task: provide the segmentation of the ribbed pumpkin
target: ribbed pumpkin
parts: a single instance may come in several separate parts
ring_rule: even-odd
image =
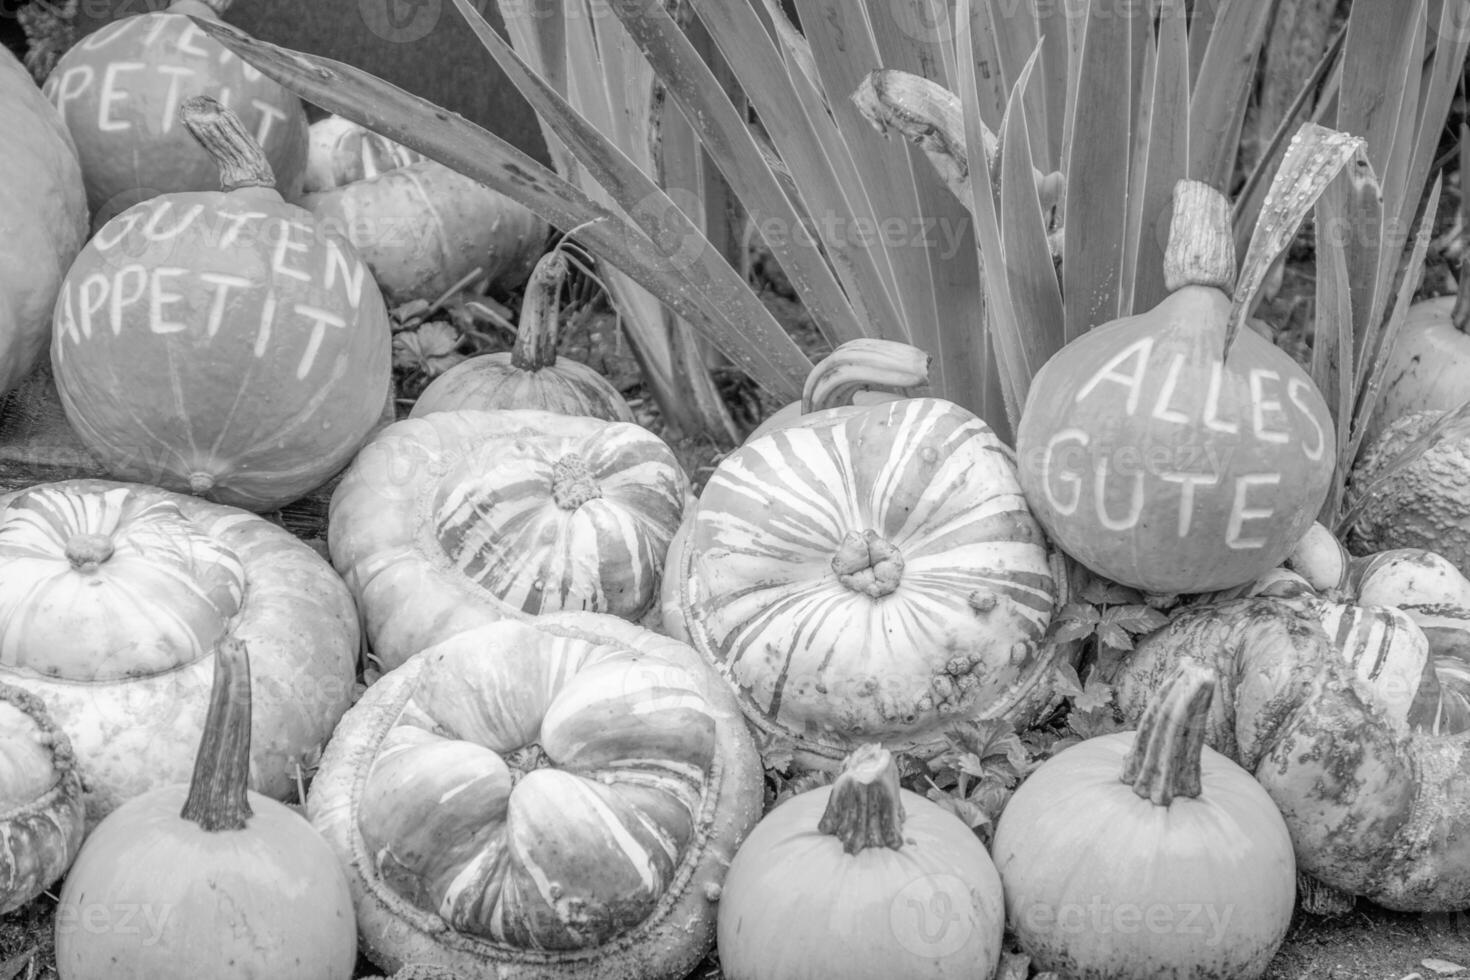
[[[8,914],[35,898],[61,878],[77,854],[83,841],[85,812],[82,785],[69,738],[53,721],[40,699],[18,687],[0,683],[0,815],[0,915]]]
[[[257,511],[273,510],[312,491],[341,469],[379,421],[389,391],[391,331],[382,297],[353,246],[319,227],[307,212],[285,202],[273,187],[270,167],[233,115],[208,98],[186,100],[180,114],[218,163],[221,191],[160,195],[113,218],[84,248],[67,276],[54,316],[53,369],[66,414],[76,433],[115,478],[145,482]]]
[[[1205,724],[1206,743],[1253,773],[1277,805],[1290,830],[1298,869],[1328,886],[1401,911],[1457,911],[1470,906],[1470,813],[1462,803],[1470,796],[1470,731],[1405,730],[1386,716],[1321,627],[1316,612],[1297,603],[1267,598],[1251,598],[1186,609],[1137,644],[1113,678],[1120,708],[1130,720],[1138,719],[1163,682],[1183,662],[1199,662],[1214,669],[1220,681]],[[1104,822],[1092,819],[1090,833]]]
[[[721,976],[729,980],[841,977],[847,980],[968,980],[992,977],[1000,959],[1004,914],[1000,879],[986,849],[968,825],[937,803],[899,787],[898,768],[890,753],[875,744],[860,747],[845,762],[833,785],[800,793],[776,807],[751,832],[732,861],[719,902],[718,942]]]
[[[943,730],[960,719],[1015,714],[1045,688],[1057,650],[1043,642],[1057,596],[1045,540],[1021,495],[1011,454],[983,421],[954,403],[930,397],[823,410],[749,440],[719,463],[670,556],[665,579],[665,628],[690,639],[732,683],[749,720],[763,733],[794,743],[799,764],[830,768],[863,742],[876,741],[895,751],[928,752],[944,745]]]
[[[160,194],[211,190],[218,184],[215,163],[179,123],[178,109],[189,96],[210,95],[235,112],[264,150],[283,194],[290,200],[299,196],[307,157],[307,120],[300,100],[204,34],[190,18],[217,20],[231,0],[176,0],[164,10],[120,17],[77,42],[60,58],[42,89],[59,111],[76,143],[95,230],[130,206]]]
[[[570,609],[610,613],[635,621],[655,612],[665,553],[682,516],[689,483],[668,445],[638,425],[527,410],[492,412],[465,410],[403,420],[384,429],[360,452],[334,492],[329,517],[329,545],[333,563],[356,595],[373,653],[388,670],[453,632],[492,621]]]
[[[47,103],[20,62],[5,49],[0,49],[0,132],[5,133],[5,151],[0,156],[0,204],[4,233],[0,243],[0,396],[12,390],[41,360],[49,344],[51,312],[63,278],[86,238],[88,225],[86,200],[74,146],[54,109]]]
[[[1264,975],[1291,924],[1296,882],[1291,835],[1272,799],[1242,767],[1204,745],[1205,722],[1217,682],[1210,667],[1185,661],[1154,690],[1134,730],[1095,737],[1070,747],[1048,760],[1021,784],[999,817],[992,850],[1005,893],[1007,921],[1037,968],[1090,980],[1254,980]]]
[[[633,423],[633,412],[617,389],[601,374],[584,363],[557,356],[559,305],[558,296],[570,268],[563,250],[548,251],[536,264],[523,299],[515,344],[510,352],[486,354],[464,360],[433,380],[417,398],[411,413],[415,417],[438,411],[457,410],[535,409]]]
[[[205,710],[217,645],[228,636],[250,643],[255,667],[256,736],[252,754],[255,790],[281,799],[294,790],[295,763],[321,746],[353,696],[359,632],[350,594],[322,557],[282,528],[250,513],[149,487],[100,481],[75,481],[41,486],[0,497],[0,680],[35,693],[70,737],[87,787],[88,819],[93,823],[121,802],[155,786],[188,780]]]
[[[1227,357],[1221,360],[1235,271],[1229,202],[1209,185],[1182,180],[1176,188],[1165,273],[1171,295],[1150,311],[1095,327],[1054,355],[1035,375],[1016,434],[1022,486],[1037,517],[1056,544],[1092,571],[1119,583],[1152,593],[1196,593],[1224,589],[1250,582],[1281,562],[1311,524],[1326,497],[1335,462],[1334,427],[1325,403],[1310,377],[1289,355],[1248,328],[1238,331]]]
[[[516,201],[436,161],[424,157],[353,124],[330,118],[313,123],[316,162],[311,169],[313,190],[300,201],[323,225],[351,241],[365,260],[391,306],[418,300],[432,302],[470,277],[505,291],[523,284],[544,248],[549,226],[544,219]]]
[[[547,615],[532,623],[505,621],[466,631],[428,649],[372,686],[344,718],[322,760],[307,801],[310,818],[336,850],[353,888],[363,949],[386,973],[413,962],[467,977],[679,980],[688,974],[713,942],[718,887],[737,845],[759,816],[762,774],[753,743],[726,687],[687,646],[610,616],[571,613]]]

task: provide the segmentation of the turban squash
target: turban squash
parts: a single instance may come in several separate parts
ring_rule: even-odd
[[[295,790],[295,762],[322,746],[353,696],[359,636],[356,614],[345,586],[315,551],[272,522],[240,510],[142,485],[86,480],[42,485],[0,497],[0,679],[38,696],[71,740],[85,784],[89,826],[127,799],[158,785],[187,781],[202,728],[217,647],[227,637],[250,643],[254,666],[256,735],[252,750],[254,790],[281,799]]]
[[[936,398],[889,398],[874,402],[814,409],[754,436],[720,462],[676,540],[664,573],[664,628],[692,642],[731,682],[750,721],[767,737],[790,742],[800,765],[831,769],[864,742],[879,742],[894,752],[930,752],[944,747],[943,729],[965,718],[1022,715],[1044,697],[1058,648],[1046,641],[1058,590],[1045,540],[1020,491],[1012,454],[983,421],[958,405]]]
[[[324,755],[308,797],[308,814],[348,869],[365,954],[388,973],[407,963],[433,965],[461,977],[681,980],[707,951],[714,937],[718,888],[736,847],[760,814],[762,774],[755,747],[727,688],[688,646],[611,616],[561,612],[529,622],[505,620],[463,632],[423,651],[373,685],[345,716]]]
[[[332,560],[359,601],[371,650],[387,671],[451,633],[496,620],[564,610],[603,612],[638,621],[654,611],[665,554],[682,517],[689,482],[671,450],[656,436],[637,425],[530,410],[480,411],[465,409],[406,419],[385,428],[358,454],[334,492],[329,513],[328,541]]]
[[[21,688],[0,683],[0,800],[4,801],[4,812],[0,814],[0,915],[8,914],[38,896],[62,876],[78,853],[83,840],[85,815],[82,784],[71,743],[65,732],[56,725],[41,699]]]

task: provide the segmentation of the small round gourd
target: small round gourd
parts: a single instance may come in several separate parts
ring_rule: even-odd
[[[329,513],[329,546],[333,563],[356,596],[374,656],[386,671],[454,632],[493,621],[572,609],[607,613],[638,622],[655,614],[665,555],[682,518],[689,482],[669,446],[640,425],[530,410],[433,412],[387,426],[358,454],[334,492]]]
[[[1008,925],[1036,967],[1090,980],[1254,980],[1264,975],[1290,924],[1295,899],[1296,875],[1291,836],[1272,799],[1248,771],[1205,745],[1206,720],[1216,683],[1212,669],[1186,661],[1155,691],[1135,731],[1093,737],[1057,753],[1023,781],[1000,815],[992,849],[1004,891]]]
[[[485,354],[464,360],[433,380],[417,398],[410,416],[419,417],[436,411],[518,409],[534,409],[622,422],[635,422],[632,410],[617,389],[604,376],[586,364],[557,355],[559,307],[558,295],[570,268],[564,251],[552,250],[538,261],[524,295],[515,344],[510,352]]]
[[[1311,378],[1289,355],[1250,329],[1240,330],[1223,356],[1235,270],[1228,201],[1211,186],[1182,180],[1177,186],[1165,269],[1169,296],[1148,312],[1096,326],[1049,359],[1033,379],[1016,433],[1022,485],[1039,521],[1059,547],[1101,577],[1151,593],[1198,593],[1227,589],[1252,581],[1283,560],[1315,519],[1327,493],[1335,462],[1334,424]]]
[[[274,187],[271,168],[236,117],[206,96],[185,101],[180,116],[218,164],[219,191],[166,194],[137,205],[114,218],[86,245],[67,275],[53,319],[52,366],[66,416],[79,437],[115,478],[150,483],[255,511],[272,511],[318,488],[343,467],[379,422],[391,383],[391,330],[382,297],[362,261],[348,242],[324,230],[304,210],[285,202]]]
[[[253,651],[257,732],[253,752],[254,789],[280,799],[294,791],[298,760],[320,749],[353,696],[359,640],[357,615],[346,587],[319,554],[282,528],[256,515],[151,487],[99,481],[74,481],[37,486],[0,497],[0,680],[35,694],[70,738],[85,785],[89,827],[124,801],[160,785],[186,780],[193,762],[191,743],[201,731],[217,646],[228,637],[248,642]]]
[[[285,198],[294,200],[300,193],[307,156],[307,119],[300,99],[208,37],[191,19],[217,20],[231,0],[176,0],[165,9],[122,17],[102,26],[67,49],[49,75],[42,89],[59,111],[76,143],[95,231],[126,208],[160,194],[212,190],[219,181],[214,161],[180,123],[176,112],[187,98],[210,95],[235,112],[262,148]]]
[[[359,180],[370,179],[382,173],[423,160],[423,155],[341,116],[329,115],[310,124],[308,159],[303,189],[307,193],[324,191]]]
[[[88,235],[88,211],[75,149],[54,108],[47,103],[20,62],[6,49],[0,48],[0,132],[5,133],[5,150],[0,155],[0,215],[4,215],[4,235],[0,237],[0,397],[9,392],[40,363],[49,345],[51,313],[63,278]]]
[[[327,843],[295,809],[249,790],[252,698],[248,648],[233,638],[221,643],[191,782],[160,787],[134,799],[109,815],[89,836],[64,885],[55,916],[57,970],[61,980],[116,980],[121,977],[147,977],[153,980],[249,980],[260,977],[309,977],[315,980],[351,980],[356,963],[357,937],[351,893],[344,873]]]
[[[983,844],[961,819],[928,799],[900,788],[896,764],[888,751],[872,743],[859,748],[847,760],[833,785],[803,792],[780,804],[757,825],[741,846],[726,876],[719,907],[718,949],[722,976],[731,980],[840,977],[850,980],[957,980],[991,976],[999,964],[1004,917],[1000,878]]]
[[[322,758],[307,801],[310,818],[336,851],[353,888],[364,953],[387,973],[409,963],[440,967],[449,975],[527,980],[682,980],[713,944],[720,885],[736,847],[759,817],[762,781],[759,757],[728,689],[689,647],[616,618],[592,613],[559,613],[528,622],[506,620],[463,632],[425,650],[371,686],[343,720]]]
[[[69,738],[54,722],[40,699],[21,688],[0,682],[0,915],[8,914],[40,895],[64,874],[82,846],[85,824],[85,812],[82,784]]]

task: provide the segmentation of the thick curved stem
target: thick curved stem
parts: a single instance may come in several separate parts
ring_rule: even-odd
[[[804,385],[801,406],[803,414],[852,404],[854,395],[861,391],[888,392],[901,397],[908,397],[929,383],[930,355],[918,348],[904,343],[875,339],[859,339],[842,344],[813,368]]]
[[[1167,806],[1177,797],[1197,798],[1201,791],[1201,757],[1205,742],[1206,718],[1216,684],[1214,672],[1199,664],[1187,661],[1180,664],[1151,700],[1139,723],[1133,747],[1126,760],[1121,780],[1130,784],[1137,795],[1161,806]]]
[[[244,829],[252,815],[248,799],[251,735],[251,693],[248,651],[242,641],[227,636],[218,646],[210,701],[187,798],[181,813],[182,818],[196,823],[206,831],[215,832]]]
[[[194,96],[184,101],[179,110],[181,120],[191,134],[211,156],[219,169],[221,189],[227,192],[248,187],[275,188],[275,179],[271,166],[263,150],[236,115],[210,96]]]
[[[902,848],[903,843],[902,828],[904,819],[897,768],[890,753],[875,742],[861,746],[848,756],[834,784],[818,828],[819,833],[835,836],[842,842],[845,853],[853,854],[870,847]]]
[[[535,372],[556,364],[560,308],[559,297],[570,267],[564,252],[558,249],[546,253],[537,263],[526,286],[515,343],[511,355],[512,366],[522,371]]]

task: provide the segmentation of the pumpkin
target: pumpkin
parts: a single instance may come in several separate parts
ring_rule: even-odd
[[[718,942],[721,975],[729,980],[840,977],[856,980],[940,980],[991,976],[999,964],[1004,918],[1001,882],[985,847],[965,823],[938,804],[901,788],[892,754],[873,743],[852,752],[833,785],[801,792],[780,804],[761,821],[741,845],[726,876],[719,907]]]
[[[62,279],[85,240],[88,231],[87,210],[75,148],[53,107],[46,102],[20,62],[7,50],[0,50],[0,130],[6,134],[6,150],[0,157],[0,214],[4,215],[4,241],[0,243],[0,397],[13,389],[40,363],[48,345],[50,316]]]
[[[1019,719],[1049,696],[1048,678],[1061,651],[1046,639],[1058,591],[1044,537],[1021,496],[1012,455],[982,420],[952,402],[933,398],[910,398],[821,410],[747,441],[719,463],[669,554],[663,600],[665,629],[692,642],[733,684],[747,717],[766,737],[791,745],[798,765],[832,769],[856,746],[874,740],[897,752],[933,753],[945,745],[943,730],[963,719],[1004,716]]]
[[[1447,433],[1405,466],[1396,466],[1395,459],[1445,417],[1447,410],[1406,413],[1387,426],[1359,459],[1352,472],[1348,501],[1357,513],[1348,534],[1349,545],[1359,554],[1400,549],[1428,549],[1448,559],[1463,572],[1470,573],[1470,476],[1470,439]]]
[[[1094,327],[1044,363],[1030,386],[1015,438],[1022,485],[1039,521],[1058,547],[1104,578],[1151,593],[1178,594],[1221,590],[1248,583],[1283,560],[1312,523],[1326,496],[1335,462],[1334,426],[1324,400],[1305,371],[1287,354],[1250,329],[1239,331],[1226,358],[1221,360],[1235,270],[1229,202],[1211,186],[1183,180],[1176,187],[1165,269],[1170,296],[1147,312]]]
[[[0,497],[0,679],[39,696],[72,742],[86,786],[89,826],[125,800],[161,784],[185,780],[192,764],[191,744],[200,732],[218,643],[231,636],[249,643],[254,655],[257,732],[252,755],[256,791],[282,799],[293,791],[297,760],[321,747],[353,695],[359,638],[356,613],[345,586],[316,551],[266,519],[235,509],[146,486],[87,480],[48,484]]]
[[[1298,573],[1313,590],[1321,591],[1346,588],[1352,557],[1339,539],[1325,525],[1314,521],[1284,561],[1282,567]]]
[[[52,367],[67,419],[113,478],[150,483],[256,511],[270,511],[310,493],[340,470],[378,424],[391,385],[391,331],[382,298],[352,245],[326,231],[274,190],[269,166],[236,117],[205,96],[185,101],[180,115],[218,163],[221,191],[161,195],[117,215],[85,246],[68,273],[55,311]]]
[[[1382,353],[1386,361],[1381,388],[1362,444],[1367,447],[1379,440],[1388,427],[1405,416],[1422,412],[1443,412],[1455,410],[1470,398],[1470,337],[1465,333],[1470,324],[1470,290],[1462,295],[1449,295],[1427,299],[1411,305],[1390,349]]]
[[[69,738],[53,721],[41,700],[20,687],[0,683],[0,800],[4,803],[0,818],[0,915],[8,914],[31,901],[61,878],[78,853],[83,841],[85,811],[83,789]]]
[[[617,389],[604,376],[584,363],[557,356],[559,306],[558,297],[570,267],[564,252],[558,249],[548,252],[537,263],[523,299],[515,344],[510,352],[485,354],[462,361],[434,379],[420,394],[410,414],[415,417],[438,411],[516,409],[534,409],[634,423],[632,410]]]
[[[218,182],[214,158],[179,124],[178,109],[189,97],[208,94],[236,113],[268,159],[281,193],[289,199],[299,197],[307,156],[307,119],[299,99],[206,35],[192,19],[217,20],[231,0],[175,0],[166,9],[118,18],[81,39],[63,54],[44,83],[43,91],[56,107],[76,144],[95,231],[130,206],[161,194],[211,190]]]
[[[759,817],[763,777],[754,744],[726,687],[688,646],[610,616],[561,612],[530,621],[503,620],[457,634],[423,651],[373,685],[345,716],[324,755],[307,799],[310,818],[335,849],[352,885],[364,953],[387,973],[407,963],[434,965],[462,976],[514,978],[684,978],[713,942],[719,884],[738,843]]]
[[[1470,731],[1435,731],[1419,723],[1406,730],[1388,718],[1324,630],[1314,608],[1270,598],[1250,598],[1186,609],[1160,630],[1142,639],[1111,678],[1125,718],[1137,719],[1160,684],[1183,662],[1197,662],[1216,671],[1220,682],[1204,725],[1207,744],[1252,772],[1279,809],[1291,834],[1298,869],[1332,888],[1401,911],[1453,911],[1470,906],[1470,813],[1458,803],[1470,796]]]
[[[1240,766],[1204,745],[1204,724],[1217,681],[1208,667],[1184,662],[1155,690],[1134,731],[1099,736],[1074,744],[1046,761],[1019,786],[998,820],[992,851],[1005,893],[1007,922],[1036,967],[1092,980],[1254,980],[1263,976],[1289,928],[1297,889],[1291,837],[1280,813],[1262,787]]]
[[[57,970],[63,980],[116,980],[120,977],[147,977],[153,980],[244,980],[264,976],[350,980],[356,964],[356,930],[350,888],[331,848],[295,809],[247,789],[251,762],[252,696],[248,645],[231,637],[220,644],[192,777],[187,784],[162,786],[129,801],[102,821],[89,836],[64,885],[55,918]]]
[[[668,445],[639,425],[529,410],[478,411],[468,409],[403,420],[385,428],[356,457],[332,496],[328,540],[332,561],[356,596],[372,652],[386,671],[453,632],[493,621],[570,609],[603,612],[636,621],[654,613],[665,553],[682,516],[689,482]]]
[[[523,284],[544,248],[549,227],[545,220],[519,203],[431,159],[400,154],[395,144],[385,138],[327,119],[312,125],[327,129],[315,140],[334,147],[333,154],[356,159],[317,165],[313,184],[326,184],[304,195],[301,202],[326,227],[348,239],[364,258],[391,306],[418,300],[432,302],[470,279],[483,280],[504,291]],[[325,183],[330,174],[336,183]]]
[[[329,115],[310,124],[307,166],[302,188],[306,192],[319,192],[360,180],[369,179],[387,171],[426,159],[420,153],[393,141],[341,116]]]

